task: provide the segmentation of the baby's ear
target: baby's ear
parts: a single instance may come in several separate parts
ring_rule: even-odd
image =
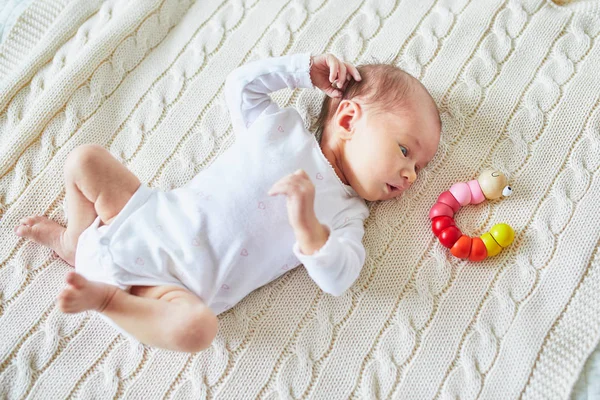
[[[342,129],[335,129],[340,132],[341,139],[350,139],[352,136],[354,131],[353,126],[355,123],[360,112],[360,108],[358,104],[352,100],[343,99],[339,104],[333,119],[333,121],[337,127]]]

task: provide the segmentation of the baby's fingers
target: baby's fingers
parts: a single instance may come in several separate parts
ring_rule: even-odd
[[[282,194],[289,195],[291,190],[294,178],[292,174],[291,174],[284,177],[278,181],[271,187],[267,193],[270,196]]]
[[[334,55],[330,54],[328,54],[327,61],[327,63],[330,69],[329,76],[329,80],[332,84],[333,83],[338,72],[340,62],[339,61]]]
[[[334,88],[335,83],[331,83],[333,84],[329,87],[328,87],[321,89],[325,94],[332,98],[338,98],[342,96],[342,91]]]
[[[269,190],[267,194],[271,196],[282,194],[287,194],[289,189],[289,181],[285,180],[287,181],[280,181],[274,184]]]
[[[338,88],[336,89],[341,89],[345,86],[347,73],[346,69],[346,65],[342,62],[340,62],[339,65],[338,70],[338,74],[337,78],[335,82],[336,85],[334,87]]]
[[[353,78],[357,81],[361,81],[361,77],[358,71],[355,67],[348,63],[343,63],[344,67],[343,69],[345,76],[345,80],[341,76],[332,86],[342,90],[345,90],[349,81]]]
[[[360,81],[362,79],[358,70],[356,67],[348,63],[346,63],[346,66],[349,72],[349,76],[351,75],[356,81]]]
[[[274,183],[267,193],[268,195],[285,194],[286,189],[287,189],[292,178],[292,174],[282,177],[281,179]]]
[[[297,169],[293,174],[293,175],[297,175],[306,179],[308,179],[308,174],[302,169]]]
[[[307,174],[304,170],[300,169],[293,173],[286,176],[281,179],[274,184],[268,192],[269,196],[281,194],[291,195],[297,192],[299,188],[305,181],[310,182]]]

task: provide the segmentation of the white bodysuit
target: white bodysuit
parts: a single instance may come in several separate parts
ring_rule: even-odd
[[[302,263],[310,276],[322,290],[336,296],[345,292],[358,277],[365,259],[365,251],[362,241],[364,232],[363,223],[369,212],[365,203],[350,186],[343,184],[322,152],[313,134],[305,129],[301,115],[293,108],[281,108],[270,98],[269,93],[284,88],[313,88],[310,76],[310,54],[296,54],[251,62],[236,69],[226,78],[225,95],[236,137],[235,143],[184,186],[167,192],[142,185],[110,224],[99,227],[99,216],[79,237],[76,254],[76,271],[89,279],[109,283],[128,291],[132,285],[178,285],[196,293],[216,315],[230,308],[251,292]],[[301,254],[288,218],[285,195],[270,196],[266,193],[279,179],[300,169],[306,171],[315,186],[315,212],[318,220],[329,228],[329,238],[320,250],[311,255]]]

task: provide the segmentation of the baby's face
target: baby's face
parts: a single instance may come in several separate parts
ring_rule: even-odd
[[[352,172],[349,178],[350,183],[360,196],[369,201],[385,200],[400,196],[417,178],[419,170],[425,167],[436,153],[440,137],[440,126],[436,111],[432,113],[431,104],[417,103],[411,111],[400,114],[396,114],[389,112],[370,115],[369,110],[365,110],[354,126],[355,132],[351,141],[347,144],[346,155],[346,161]]]

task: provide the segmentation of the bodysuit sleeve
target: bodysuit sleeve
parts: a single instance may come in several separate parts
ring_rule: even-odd
[[[366,257],[366,251],[362,241],[364,233],[363,216],[350,219],[340,228],[334,229],[326,225],[329,231],[329,237],[325,244],[316,252],[311,255],[303,254],[300,250],[298,242],[294,244],[293,251],[296,256],[304,265],[309,275],[322,290],[334,296],[340,296],[351,287],[360,274]]]
[[[233,71],[227,76],[224,89],[225,98],[231,118],[234,131],[240,133],[246,131],[259,116],[264,113],[271,114],[280,110],[279,106],[270,98],[269,93],[286,88],[314,88],[310,78],[310,53],[303,53],[263,59],[250,62],[239,67]]]

